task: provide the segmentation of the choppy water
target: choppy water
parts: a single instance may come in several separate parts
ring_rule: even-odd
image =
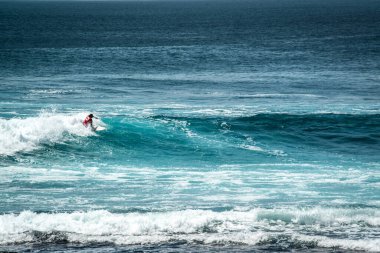
[[[379,1],[286,1],[192,2],[0,2],[0,251],[94,251],[215,252],[290,251],[295,252],[380,251],[380,49]],[[105,131],[95,133],[83,127],[81,121],[90,111],[99,117],[94,124],[106,127]]]

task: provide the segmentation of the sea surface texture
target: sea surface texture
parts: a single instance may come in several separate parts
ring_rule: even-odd
[[[0,2],[0,251],[133,252],[372,252],[380,252],[380,1],[329,0],[256,0],[252,1],[90,2]],[[93,123],[107,130],[94,132],[80,123],[90,113],[100,118]]]

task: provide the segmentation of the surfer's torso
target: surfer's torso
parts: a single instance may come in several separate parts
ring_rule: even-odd
[[[89,116],[88,116],[84,119],[83,124],[83,125],[87,127],[89,124],[92,124],[92,118]]]

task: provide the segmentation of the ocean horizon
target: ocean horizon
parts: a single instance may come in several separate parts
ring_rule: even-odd
[[[204,1],[0,1],[0,252],[380,252],[380,1],[366,0],[282,0]],[[89,114],[94,114],[93,127],[82,123]]]

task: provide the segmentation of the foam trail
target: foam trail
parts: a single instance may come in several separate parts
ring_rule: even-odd
[[[39,148],[42,143],[52,143],[62,141],[64,141],[64,135],[66,134],[78,136],[87,136],[95,134],[89,129],[82,126],[82,121],[86,114],[85,113],[69,114],[41,113],[39,116],[26,118],[0,119],[0,156],[8,155],[12,155],[17,152],[26,151],[30,151]]]

